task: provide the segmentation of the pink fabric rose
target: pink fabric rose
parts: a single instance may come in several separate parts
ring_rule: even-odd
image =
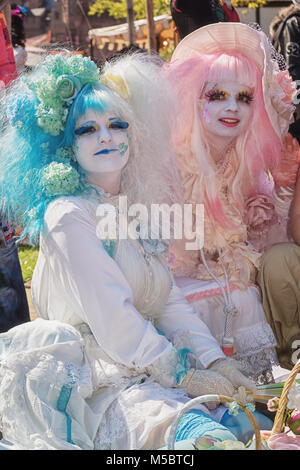
[[[294,410],[291,416],[287,422],[288,427],[289,427],[294,434],[299,435],[300,435],[300,411],[298,410]]]
[[[248,232],[250,238],[257,238],[261,237],[262,233],[266,232],[270,226],[276,223],[278,219],[276,214],[274,205],[271,201],[270,197],[264,194],[258,194],[251,197],[245,202],[245,217],[244,221],[247,226]]]
[[[271,450],[300,450],[300,436],[291,436],[285,433],[279,433],[281,434],[272,435],[268,440],[268,445]]]
[[[281,400],[277,397],[275,397],[267,401],[267,407],[270,412],[276,412],[278,408],[279,404],[279,400]]]
[[[286,103],[291,103],[296,89],[295,84],[288,70],[283,70],[285,71],[279,71],[278,74],[278,82],[282,90],[285,94],[285,96],[282,101]]]

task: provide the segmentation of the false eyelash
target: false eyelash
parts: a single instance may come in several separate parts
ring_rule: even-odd
[[[209,90],[206,94],[205,92],[205,97],[208,98],[209,101],[213,101],[215,99],[219,96],[221,96],[223,99],[226,95],[226,93],[224,91],[216,89],[211,89],[213,90]]]
[[[114,129],[126,129],[130,126],[129,125],[126,121],[115,120],[110,122],[108,127]]]
[[[249,103],[252,101],[253,101],[254,97],[253,94],[246,91],[245,91],[238,93],[239,100],[242,97],[246,98],[246,102]]]
[[[78,136],[84,135],[92,132],[96,130],[97,129],[93,126],[88,126],[86,127],[82,127],[75,130],[75,134]]]

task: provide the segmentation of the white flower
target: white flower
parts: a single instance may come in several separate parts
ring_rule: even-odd
[[[245,450],[246,448],[244,443],[240,441],[225,440],[223,441],[214,443],[214,447],[219,449],[226,450]]]
[[[297,383],[296,382],[290,391],[288,396],[289,398],[289,400],[287,406],[290,409],[296,409],[300,410],[300,384]]]

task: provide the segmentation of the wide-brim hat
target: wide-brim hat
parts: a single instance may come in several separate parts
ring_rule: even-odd
[[[244,56],[254,62],[262,72],[262,83],[264,99],[266,110],[272,125],[274,129],[280,138],[287,133],[290,122],[292,122],[294,109],[292,102],[296,87],[289,76],[287,70],[280,70],[277,59],[279,55],[275,51],[266,35],[261,31],[242,23],[221,22],[208,25],[200,28],[194,31],[184,38],[177,46],[172,56],[171,62],[179,60],[182,61],[204,54],[214,54],[222,52],[226,54],[240,55]],[[281,65],[285,62],[281,59]]]

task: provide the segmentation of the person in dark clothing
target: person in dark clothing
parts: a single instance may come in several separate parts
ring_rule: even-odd
[[[11,38],[12,44],[14,48],[18,46],[21,47],[25,48],[25,33],[23,20],[24,16],[23,12],[17,4],[11,4]]]
[[[217,22],[218,20],[216,15],[213,11],[211,7],[211,0],[202,0],[201,5],[198,0],[171,0],[170,7],[172,17],[176,25],[180,38],[181,39],[193,31],[204,25]]]
[[[6,332],[11,328],[22,323],[30,321],[30,317],[28,304],[19,260],[17,247],[14,240],[14,232],[5,219],[0,217],[0,332]]]
[[[229,21],[238,22],[239,18],[237,12],[232,6],[230,1],[220,0],[195,0],[171,0],[170,5],[171,14],[177,28],[180,39],[182,39],[191,32],[203,26],[221,21]]]
[[[299,81],[297,84],[298,93],[294,101],[296,106],[295,121],[290,127],[289,132],[300,142],[300,95],[299,97],[300,87],[300,0],[293,0],[293,4],[286,8],[281,9],[271,22],[269,31],[273,46],[278,53],[282,54],[286,62],[287,68],[294,81]]]
[[[293,0],[293,4],[286,8],[281,9],[272,21],[270,25],[270,34],[273,45],[277,52],[283,55],[287,65],[289,72],[294,80],[300,80],[300,0]]]

